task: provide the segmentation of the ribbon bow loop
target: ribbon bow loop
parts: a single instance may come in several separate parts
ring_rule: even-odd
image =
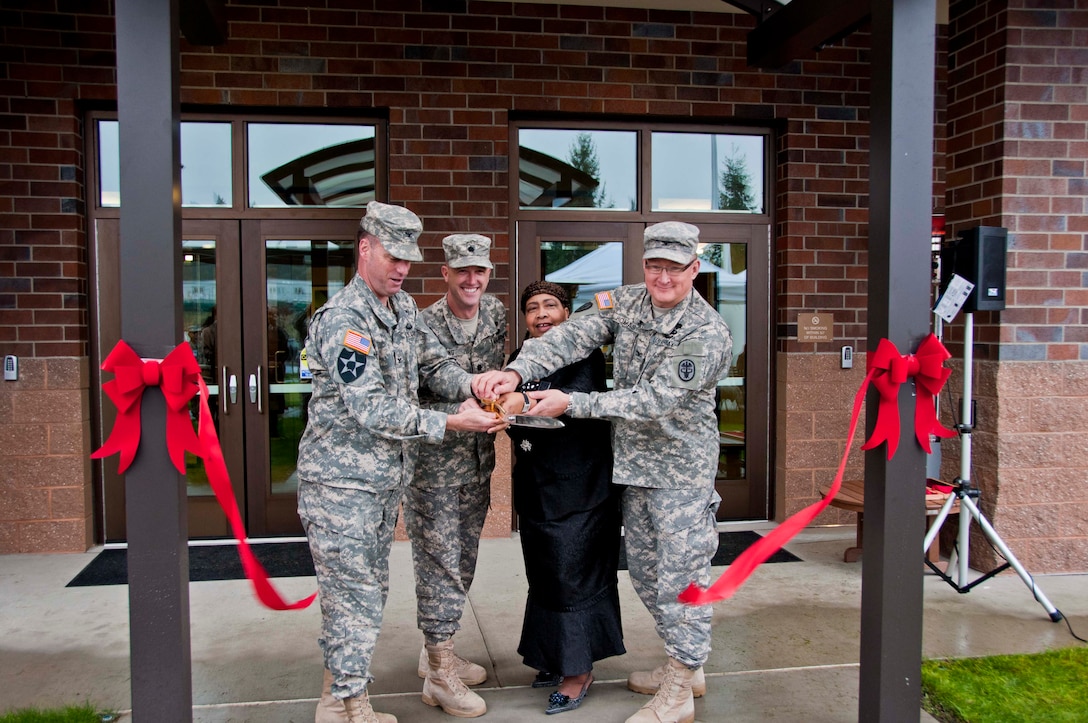
[[[178,345],[163,361],[141,359],[123,339],[113,349],[102,364],[103,370],[114,374],[114,379],[104,384],[102,388],[117,408],[118,414],[112,431],[104,445],[90,456],[96,459],[120,453],[119,472],[124,472],[132,463],[138,449],[141,435],[141,402],[145,389],[150,386],[158,386],[164,395],[167,406],[166,434],[168,450],[172,463],[181,473],[185,473],[184,451],[199,453],[199,444],[188,410],[189,402],[199,389],[200,369],[190,347],[185,344]]]
[[[879,394],[878,414],[872,435],[861,448],[868,451],[887,441],[888,451],[887,456],[890,460],[897,450],[900,434],[898,399],[899,387],[910,378],[915,378],[917,399],[915,406],[915,436],[921,446],[927,453],[931,452],[929,436],[952,437],[955,433],[943,427],[937,419],[934,400],[952,371],[942,365],[951,355],[943,345],[932,333],[923,340],[916,354],[900,355],[894,344],[886,339],[881,339],[876,350],[870,355],[867,367],[873,383]]]

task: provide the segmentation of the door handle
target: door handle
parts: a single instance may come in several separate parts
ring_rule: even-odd
[[[261,393],[262,377],[262,366],[257,366],[255,374],[251,374],[249,378],[249,391],[251,403],[257,404],[257,409],[258,413],[263,413],[263,398]]]
[[[226,413],[228,400],[230,404],[236,404],[238,396],[238,380],[236,375],[231,374],[226,385],[228,392],[224,399],[224,413]],[[226,381],[226,370],[224,367],[224,378]]]

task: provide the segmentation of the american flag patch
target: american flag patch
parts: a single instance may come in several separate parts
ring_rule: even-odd
[[[599,310],[612,309],[614,305],[612,295],[610,291],[602,291],[604,292],[599,292],[594,296]]]
[[[363,354],[368,355],[371,348],[371,339],[368,337],[354,330],[348,330],[345,335],[343,344],[347,347],[355,350]]]

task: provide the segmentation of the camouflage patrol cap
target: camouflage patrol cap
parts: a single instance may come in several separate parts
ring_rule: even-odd
[[[398,259],[410,261],[422,261],[423,257],[417,242],[422,230],[422,223],[419,217],[404,207],[372,201],[367,204],[366,213],[360,222],[360,229],[378,238],[391,256]]]
[[[451,268],[461,268],[474,266],[490,269],[494,268],[489,258],[491,239],[479,234],[454,234],[444,237],[443,242],[443,248],[445,253],[446,265]]]
[[[687,223],[675,221],[667,221],[648,226],[644,232],[644,252],[643,259],[664,259],[683,264],[688,264],[693,261],[697,253],[699,230],[696,226]]]

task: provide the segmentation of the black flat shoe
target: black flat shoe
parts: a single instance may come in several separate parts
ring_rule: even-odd
[[[592,672],[587,678],[577,698],[573,698],[557,691],[550,694],[548,704],[545,714],[555,714],[576,709],[580,706],[588,691],[588,689],[593,681]]]
[[[559,685],[562,679],[562,676],[542,671],[539,671],[531,685],[532,688],[536,688],[555,687]]]

